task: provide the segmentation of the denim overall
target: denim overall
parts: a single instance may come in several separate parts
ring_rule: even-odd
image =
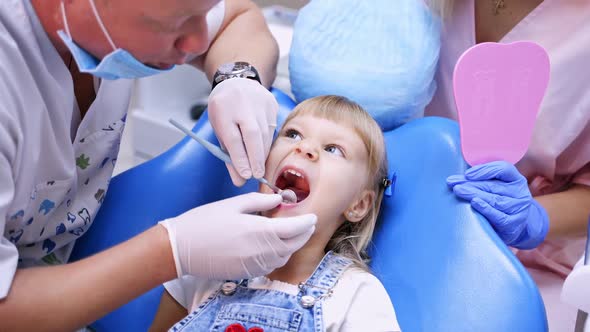
[[[323,299],[330,296],[335,285],[344,271],[352,264],[350,260],[328,252],[324,257],[312,275],[306,282],[299,285],[299,293],[295,295],[273,290],[248,288],[248,281],[226,282],[192,313],[172,327],[170,331],[200,332],[205,331],[226,332],[318,332],[325,331],[323,321],[322,309]]]

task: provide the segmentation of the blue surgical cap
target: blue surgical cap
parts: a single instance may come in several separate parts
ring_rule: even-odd
[[[390,130],[412,119],[423,116],[425,106],[430,102],[435,90],[434,76],[438,59],[440,44],[440,20],[431,14],[423,0],[312,0],[300,11],[295,23],[289,61],[289,70],[292,92],[298,102],[320,95],[331,94],[342,95],[358,103],[368,111],[384,130]]]

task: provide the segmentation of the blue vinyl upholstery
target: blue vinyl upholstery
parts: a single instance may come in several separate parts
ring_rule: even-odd
[[[445,179],[450,175],[463,173],[467,166],[461,154],[458,123],[444,118],[428,117],[413,121],[385,134],[390,167],[397,173],[397,179],[393,197],[384,197],[379,226],[374,236],[372,268],[386,288],[394,304],[402,331],[472,332],[523,331],[548,331],[545,309],[537,287],[519,261],[501,241],[487,221],[470,207],[469,203],[460,200],[448,189]]]

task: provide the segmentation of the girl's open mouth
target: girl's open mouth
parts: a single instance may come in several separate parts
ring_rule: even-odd
[[[286,167],[282,171],[277,178],[275,185],[279,188],[283,190],[289,189],[295,193],[297,197],[297,204],[304,200],[309,196],[310,190],[309,184],[307,179],[304,174],[300,171],[293,168]]]

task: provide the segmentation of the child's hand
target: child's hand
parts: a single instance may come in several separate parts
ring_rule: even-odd
[[[531,249],[539,245],[544,239],[547,233],[549,221],[547,214],[543,207],[532,197],[526,180],[512,164],[502,161],[497,161],[476,166],[467,170],[464,175],[454,175],[447,178],[447,183],[458,197],[470,201],[473,208],[486,217],[502,240],[508,245],[521,249]]]
[[[316,216],[312,214],[288,218],[268,218],[251,214],[255,212],[270,210],[281,203],[282,197],[277,194],[250,193],[205,205],[189,211],[175,218],[169,219],[159,222],[167,229],[175,261],[177,273],[179,277],[187,274],[209,279],[238,279],[264,275],[285,264],[293,252],[301,248],[309,239],[315,230]]]

